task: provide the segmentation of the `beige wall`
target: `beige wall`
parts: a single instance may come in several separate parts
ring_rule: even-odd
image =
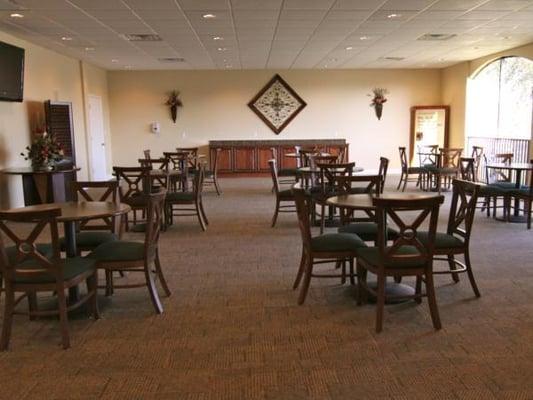
[[[206,145],[210,139],[282,139],[305,138],[346,138],[350,144],[350,159],[366,167],[378,166],[378,155],[390,157],[393,169],[399,166],[398,146],[409,144],[410,106],[438,104],[440,100],[440,72],[436,70],[295,70],[279,71],[258,70],[254,71],[136,71],[108,72],[113,144],[113,160],[116,165],[134,165],[144,149],[151,149],[155,156],[179,146]],[[246,105],[277,71],[308,104],[280,135],[275,135]],[[390,90],[381,121],[376,118],[367,95],[376,85]],[[164,104],[166,91],[179,89],[184,106],[179,112],[177,123],[172,123],[168,109]],[[161,134],[150,133],[149,124],[155,121],[161,122]]]
[[[519,47],[470,61],[458,64],[441,70],[442,98],[442,103],[447,104],[451,106],[451,115],[450,132],[451,138],[450,142],[451,146],[463,147],[465,143],[465,123],[466,89],[467,79],[489,62],[504,56],[518,56],[527,57],[533,60],[533,43]],[[533,158],[533,146],[531,146],[532,156]]]
[[[25,161],[20,154],[30,142],[30,136],[37,124],[44,125],[44,113],[42,103],[47,99],[72,102],[73,112],[77,165],[82,168],[78,176],[82,179],[87,178],[87,162],[86,133],[84,115],[84,101],[82,93],[82,67],[87,71],[85,86],[89,93],[94,92],[102,95],[105,99],[104,108],[107,104],[106,72],[100,69],[24,41],[7,34],[0,32],[0,40],[21,47],[25,48],[25,68],[24,103],[6,102],[0,102],[0,169],[10,167],[29,166],[29,161]],[[0,181],[0,207],[7,207],[23,206],[23,201],[21,180],[20,176],[1,176]],[[109,122],[109,113],[107,109],[107,120]]]

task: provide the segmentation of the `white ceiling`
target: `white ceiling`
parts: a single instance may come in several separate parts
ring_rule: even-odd
[[[429,68],[442,67],[533,42],[533,0],[0,0],[0,29],[59,52],[85,60],[108,69],[213,69],[358,68]],[[164,40],[157,42],[130,42],[122,34],[158,34]],[[452,39],[445,41],[419,41],[419,36],[429,33],[456,34]],[[158,60],[167,57],[183,57],[185,62],[171,63]],[[383,57],[405,57],[400,61],[387,60]],[[10,17],[13,12],[24,14],[23,18]],[[217,17],[209,19],[202,17],[209,13]],[[218,36],[224,40],[213,40]]]

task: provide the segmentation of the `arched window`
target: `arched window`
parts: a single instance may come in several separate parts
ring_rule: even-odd
[[[469,147],[473,145],[480,145],[493,150],[485,153],[507,151],[512,152],[525,162],[527,158],[527,141],[532,140],[533,90],[533,61],[522,57],[504,57],[489,63],[468,80],[467,85],[466,132],[467,143]]]

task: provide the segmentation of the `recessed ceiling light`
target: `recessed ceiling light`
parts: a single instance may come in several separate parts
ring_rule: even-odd
[[[66,41],[71,41],[72,39],[72,37],[67,36],[63,36],[61,39],[61,40]]]
[[[10,17],[13,18],[23,18],[24,16],[23,14],[17,13],[14,13],[10,14]]]
[[[208,13],[201,16],[205,19],[211,19],[216,18],[216,15],[209,13]]]
[[[212,40],[218,41],[223,40],[223,37],[217,36],[216,36],[212,38],[214,39]]]
[[[93,51],[96,49],[93,47],[85,47],[85,51]]]
[[[387,14],[387,18],[391,19],[398,18],[402,16],[402,14],[393,13],[388,15]]]
[[[348,46],[344,49],[349,51],[354,49],[353,48],[352,46]]]
[[[118,61],[118,59],[112,59],[111,62],[113,63],[117,63]]]
[[[362,36],[358,39],[362,40],[362,41],[371,39],[371,37],[369,36]]]
[[[223,52],[227,50],[228,49],[224,47],[220,47],[216,50]]]

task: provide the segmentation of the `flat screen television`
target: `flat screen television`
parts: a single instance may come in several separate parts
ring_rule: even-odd
[[[22,102],[23,98],[24,70],[25,49],[20,48],[0,41],[0,100]]]

